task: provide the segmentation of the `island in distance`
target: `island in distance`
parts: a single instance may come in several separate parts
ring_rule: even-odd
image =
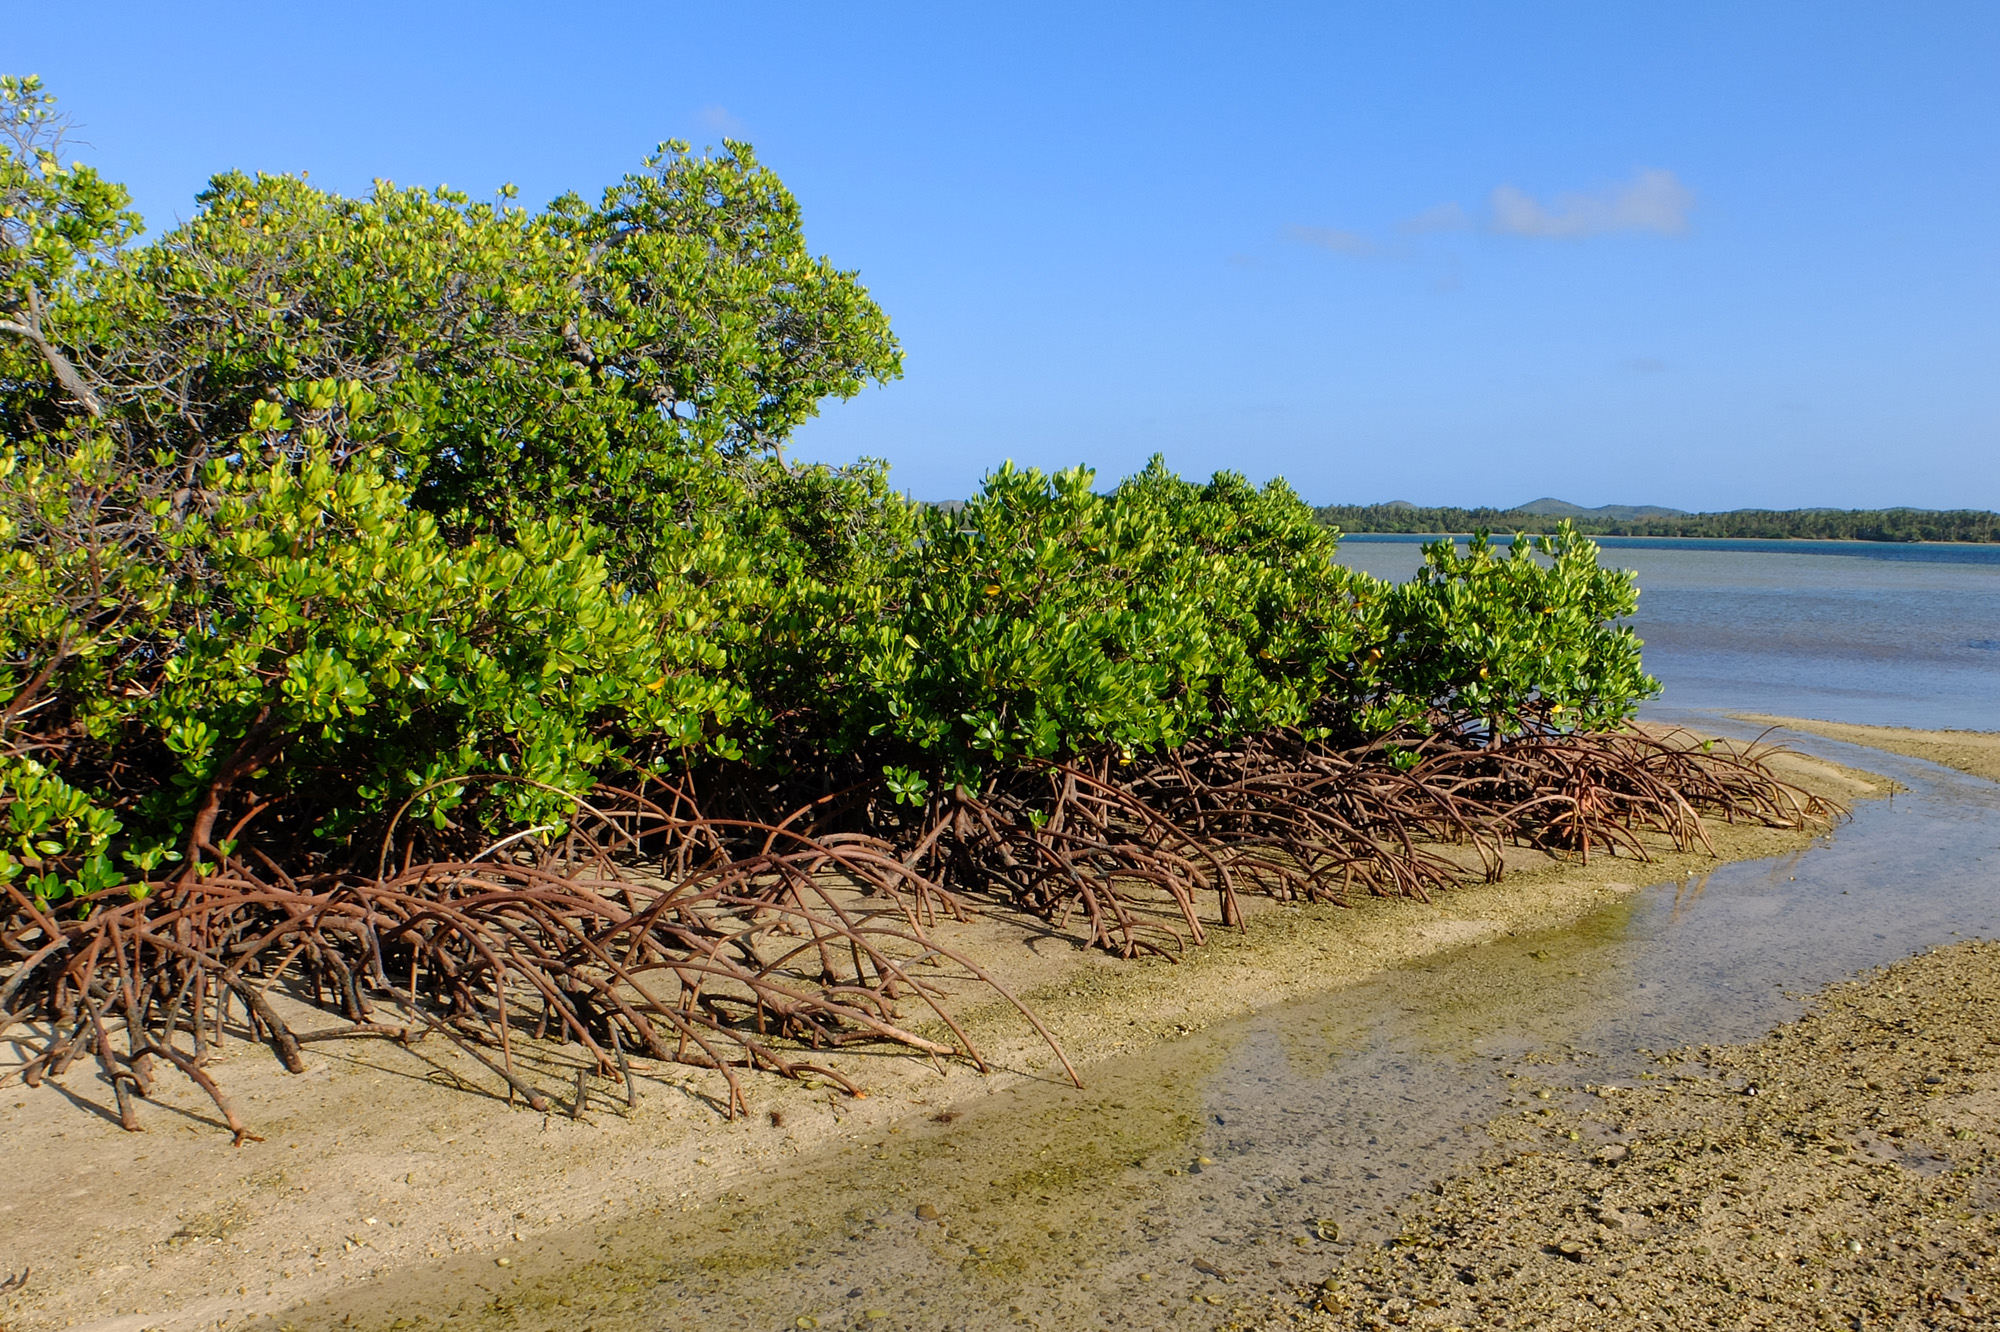
[[[1315,510],[1320,521],[1350,533],[1470,533],[1478,531],[1546,533],[1567,520],[1582,534],[1596,536],[1675,537],[2000,543],[2000,513],[1984,510],[1932,510],[1924,509],[1848,510],[1816,508],[1785,510],[1746,509],[1701,513],[1654,505],[1607,505],[1591,508],[1546,496],[1511,508],[1422,506],[1403,499],[1367,505],[1327,505]]]

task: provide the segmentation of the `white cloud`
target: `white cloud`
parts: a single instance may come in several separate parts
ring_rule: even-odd
[[[1638,171],[1631,182],[1594,193],[1563,193],[1546,206],[1512,185],[1501,185],[1490,195],[1494,229],[1506,234],[1543,238],[1577,238],[1620,231],[1650,231],[1673,236],[1685,232],[1696,195],[1669,170],[1652,168]]]
[[[1292,240],[1336,253],[1357,256],[1370,255],[1375,249],[1374,243],[1365,236],[1355,232],[1335,228],[1313,227],[1293,225],[1286,228],[1286,235]]]
[[[1400,229],[1407,233],[1425,233],[1468,229],[1472,223],[1464,209],[1457,202],[1449,202],[1426,210],[1400,223]]]
[[[726,108],[718,104],[710,104],[701,108],[698,118],[704,127],[712,132],[729,137],[738,137],[744,132],[743,123]]]

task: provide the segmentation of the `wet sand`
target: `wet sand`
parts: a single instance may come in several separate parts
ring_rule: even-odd
[[[1396,1209],[1394,1239],[1353,1245],[1317,1285],[1232,1328],[1293,1329],[1504,1327],[1636,1329],[1773,1328],[1981,1328],[2000,1323],[2000,943],[1977,941],[1945,947],[1824,992],[1804,1017],[1749,1045],[1678,1050],[1626,1086],[1571,1086],[1559,1077],[1516,1077],[1517,1112],[1487,1126],[1495,1146],[1476,1169],[1451,1176]]]
[[[225,1327],[307,1304],[335,1311],[393,1275],[460,1258],[494,1264],[538,1240],[632,1213],[716,1207],[764,1177],[808,1165],[817,1155],[1054,1079],[1053,1061],[1014,1016],[967,993],[961,1014],[995,1066],[990,1075],[886,1052],[843,1052],[838,1067],[869,1090],[865,1101],[764,1077],[751,1080],[752,1118],[724,1121],[714,1075],[674,1065],[642,1065],[637,1106],[608,1084],[593,1083],[580,1117],[509,1111],[481,1071],[448,1049],[369,1042],[314,1048],[306,1075],[285,1075],[264,1047],[241,1043],[216,1073],[265,1141],[234,1150],[196,1093],[168,1082],[143,1112],[147,1134],[122,1134],[94,1074],[78,1066],[63,1089],[10,1089],[0,1101],[0,1126],[13,1150],[11,1186],[0,1206],[0,1267],[34,1269],[25,1287],[0,1296],[0,1318],[11,1332],[77,1326],[116,1330]],[[1046,1018],[1088,1078],[1092,1061],[1178,1041],[1206,1027],[1300,997],[1335,990],[1441,950],[1571,922],[1644,885],[1712,870],[1718,858],[1664,851],[1649,863],[1598,856],[1587,868],[1522,855],[1503,883],[1462,888],[1432,903],[1364,899],[1351,909],[1261,903],[1242,931],[1218,930],[1182,963],[1121,962],[1084,949],[1073,934],[996,914],[939,932],[995,969]],[[1842,801],[1886,792],[1887,784],[1829,763],[1795,758],[1784,775]],[[1812,835],[1720,826],[1714,829],[1720,861],[1768,857],[1803,848]],[[553,1046],[527,1055],[534,1075],[554,1091],[571,1083],[574,1054]],[[1166,1118],[1147,1138],[1176,1139],[1186,1125]]]
[[[1953,730],[1916,730],[1754,714],[1731,714],[1740,721],[1800,731],[1926,760],[1989,780],[2000,781],[2000,732]]]

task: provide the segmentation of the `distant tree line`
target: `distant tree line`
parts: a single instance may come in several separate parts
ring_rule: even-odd
[[[1883,510],[1746,510],[1622,519],[1584,515],[1567,518],[1581,534],[1598,536],[1794,539],[1842,539],[1894,542],[2000,542],[2000,513],[1980,510],[1943,511],[1899,508]],[[1551,533],[1566,518],[1497,508],[1423,507],[1388,503],[1384,505],[1327,505],[1316,510],[1319,521],[1351,533],[1469,533],[1481,531]]]

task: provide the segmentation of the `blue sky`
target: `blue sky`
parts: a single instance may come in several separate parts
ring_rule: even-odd
[[[8,15],[0,68],[42,74],[83,126],[90,160],[129,185],[150,221],[184,215],[206,176],[224,168],[309,171],[317,184],[358,193],[376,176],[485,192],[511,180],[528,203],[607,184],[662,138],[748,138],[801,198],[813,247],[860,271],[906,345],[906,378],[827,409],[795,442],[807,456],[888,458],[898,485],[925,499],[963,495],[999,460],[1127,473],[1157,449],[1180,471],[1284,475],[1310,500],[1511,504],[1548,493],[1586,504],[2000,506],[2000,4],[1974,3],[986,5],[449,5],[41,5]]]

